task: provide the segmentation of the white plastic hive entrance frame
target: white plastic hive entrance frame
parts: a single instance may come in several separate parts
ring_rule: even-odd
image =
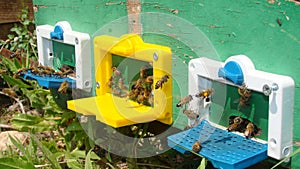
[[[256,70],[253,63],[247,56],[241,55],[229,57],[224,63],[206,58],[202,58],[194,59],[189,62],[189,94],[195,94],[202,90],[212,87],[212,81],[218,81],[225,84],[234,85],[233,83],[218,76],[218,70],[224,66],[227,62],[234,61],[239,64],[242,70],[244,78],[244,82],[250,90],[268,94],[269,96],[268,125],[268,140],[266,140],[268,144],[268,156],[280,160],[292,153],[293,121],[294,93],[294,83],[293,79],[289,77]],[[197,111],[205,114],[204,118],[208,120],[209,114],[209,106],[196,104],[191,106],[196,106]],[[192,121],[188,122],[192,124]]]
[[[63,22],[58,22],[55,26],[58,25],[63,29],[63,40],[50,39],[50,33],[54,31],[54,26],[48,25],[37,26],[36,31],[37,29],[37,39],[38,47],[39,63],[48,66],[53,67],[53,48],[52,41],[58,41],[66,44],[75,46],[75,57],[76,83],[76,88],[81,89],[90,90],[92,86],[91,80],[92,76],[91,55],[90,41],[90,37],[88,34],[79,32],[72,31],[70,24],[66,21],[61,21]]]

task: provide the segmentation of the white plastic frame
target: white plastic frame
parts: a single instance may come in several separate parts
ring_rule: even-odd
[[[63,40],[56,40],[50,38],[50,32],[54,31],[54,26],[49,25],[45,25],[37,26],[36,30],[37,34],[38,53],[39,57],[39,64],[45,65],[53,67],[53,50],[52,41],[59,41],[59,42],[75,46],[75,52],[76,82],[76,88],[81,89],[90,90],[92,86],[92,76],[91,53],[90,38],[89,34],[73,31],[72,30],[70,24],[66,21],[62,21],[55,24],[61,26],[64,32],[63,35]]]
[[[189,62],[189,94],[194,94],[198,92],[199,86],[204,89],[211,88],[212,85],[211,80],[233,85],[234,84],[218,76],[218,70],[230,61],[234,61],[239,64],[243,72],[244,78],[244,82],[250,90],[264,93],[263,92],[263,86],[267,85],[271,87],[274,86],[273,90],[269,96],[268,127],[268,156],[280,160],[292,153],[293,129],[294,94],[294,82],[292,78],[287,76],[279,75],[256,70],[251,60],[245,55],[230,56],[224,63],[206,58],[202,58],[194,59]],[[203,105],[204,112],[208,112],[209,108]],[[204,113],[208,119],[209,113]],[[200,77],[204,78],[200,80],[195,80]]]

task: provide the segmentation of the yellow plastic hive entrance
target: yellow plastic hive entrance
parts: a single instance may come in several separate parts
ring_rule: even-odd
[[[94,39],[94,53],[95,75],[95,80],[99,85],[96,89],[96,96],[93,97],[67,101],[68,109],[87,115],[95,115],[97,120],[98,120],[113,127],[120,127],[140,123],[148,122],[156,120],[168,124],[172,124],[172,78],[171,74],[172,70],[172,56],[170,48],[152,44],[144,43],[142,39],[137,35],[133,34],[128,34],[118,38],[105,35],[99,36]],[[152,92],[154,100],[152,106],[147,106],[128,99],[128,97],[121,97],[114,95],[111,88],[108,84],[113,75],[112,67],[119,66],[112,62],[114,56],[124,57],[126,59],[131,59],[143,62],[152,66],[153,85]],[[165,75],[169,75],[169,79],[164,83],[162,87],[155,89],[155,84]],[[126,69],[136,69],[137,65],[126,65]],[[132,77],[127,77],[130,82]]]

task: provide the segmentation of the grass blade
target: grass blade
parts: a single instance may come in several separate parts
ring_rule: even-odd
[[[298,148],[298,149],[288,156],[283,159],[271,168],[272,169],[274,169],[284,162],[286,161],[293,156],[299,153],[300,153],[300,148]]]
[[[32,163],[30,162],[19,159],[13,158],[0,158],[0,168],[3,169],[36,169]]]
[[[60,165],[51,151],[46,147],[33,135],[31,135],[31,136],[39,149],[43,152],[43,154],[51,164],[53,168],[57,169],[61,169],[61,166]]]
[[[91,169],[92,168],[92,164],[91,160],[90,156],[91,158],[91,154],[92,148],[88,153],[85,159],[85,169]]]
[[[31,157],[29,152],[25,150],[24,146],[17,138],[13,138],[10,134],[9,137],[10,140],[13,144],[17,148],[24,154],[27,160],[27,161],[32,162],[32,157]]]

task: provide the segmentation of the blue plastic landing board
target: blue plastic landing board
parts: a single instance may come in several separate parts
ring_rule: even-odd
[[[76,86],[76,81],[70,78],[63,78],[59,76],[53,75],[41,75],[32,74],[30,70],[26,73],[21,73],[21,77],[28,80],[36,80],[40,86],[42,86],[48,88],[59,88],[62,82],[66,81],[66,79],[69,83],[69,88],[75,88]]]
[[[267,158],[267,145],[244,137],[231,132],[226,131],[215,127],[211,125],[208,121],[203,120],[200,125],[185,131],[172,135],[168,137],[168,146],[182,153],[188,153],[187,149],[188,150],[192,151],[192,146],[196,140],[201,143],[202,148],[199,153],[202,156],[208,159],[212,163],[215,168],[228,169],[242,169],[248,167],[257,163]]]

